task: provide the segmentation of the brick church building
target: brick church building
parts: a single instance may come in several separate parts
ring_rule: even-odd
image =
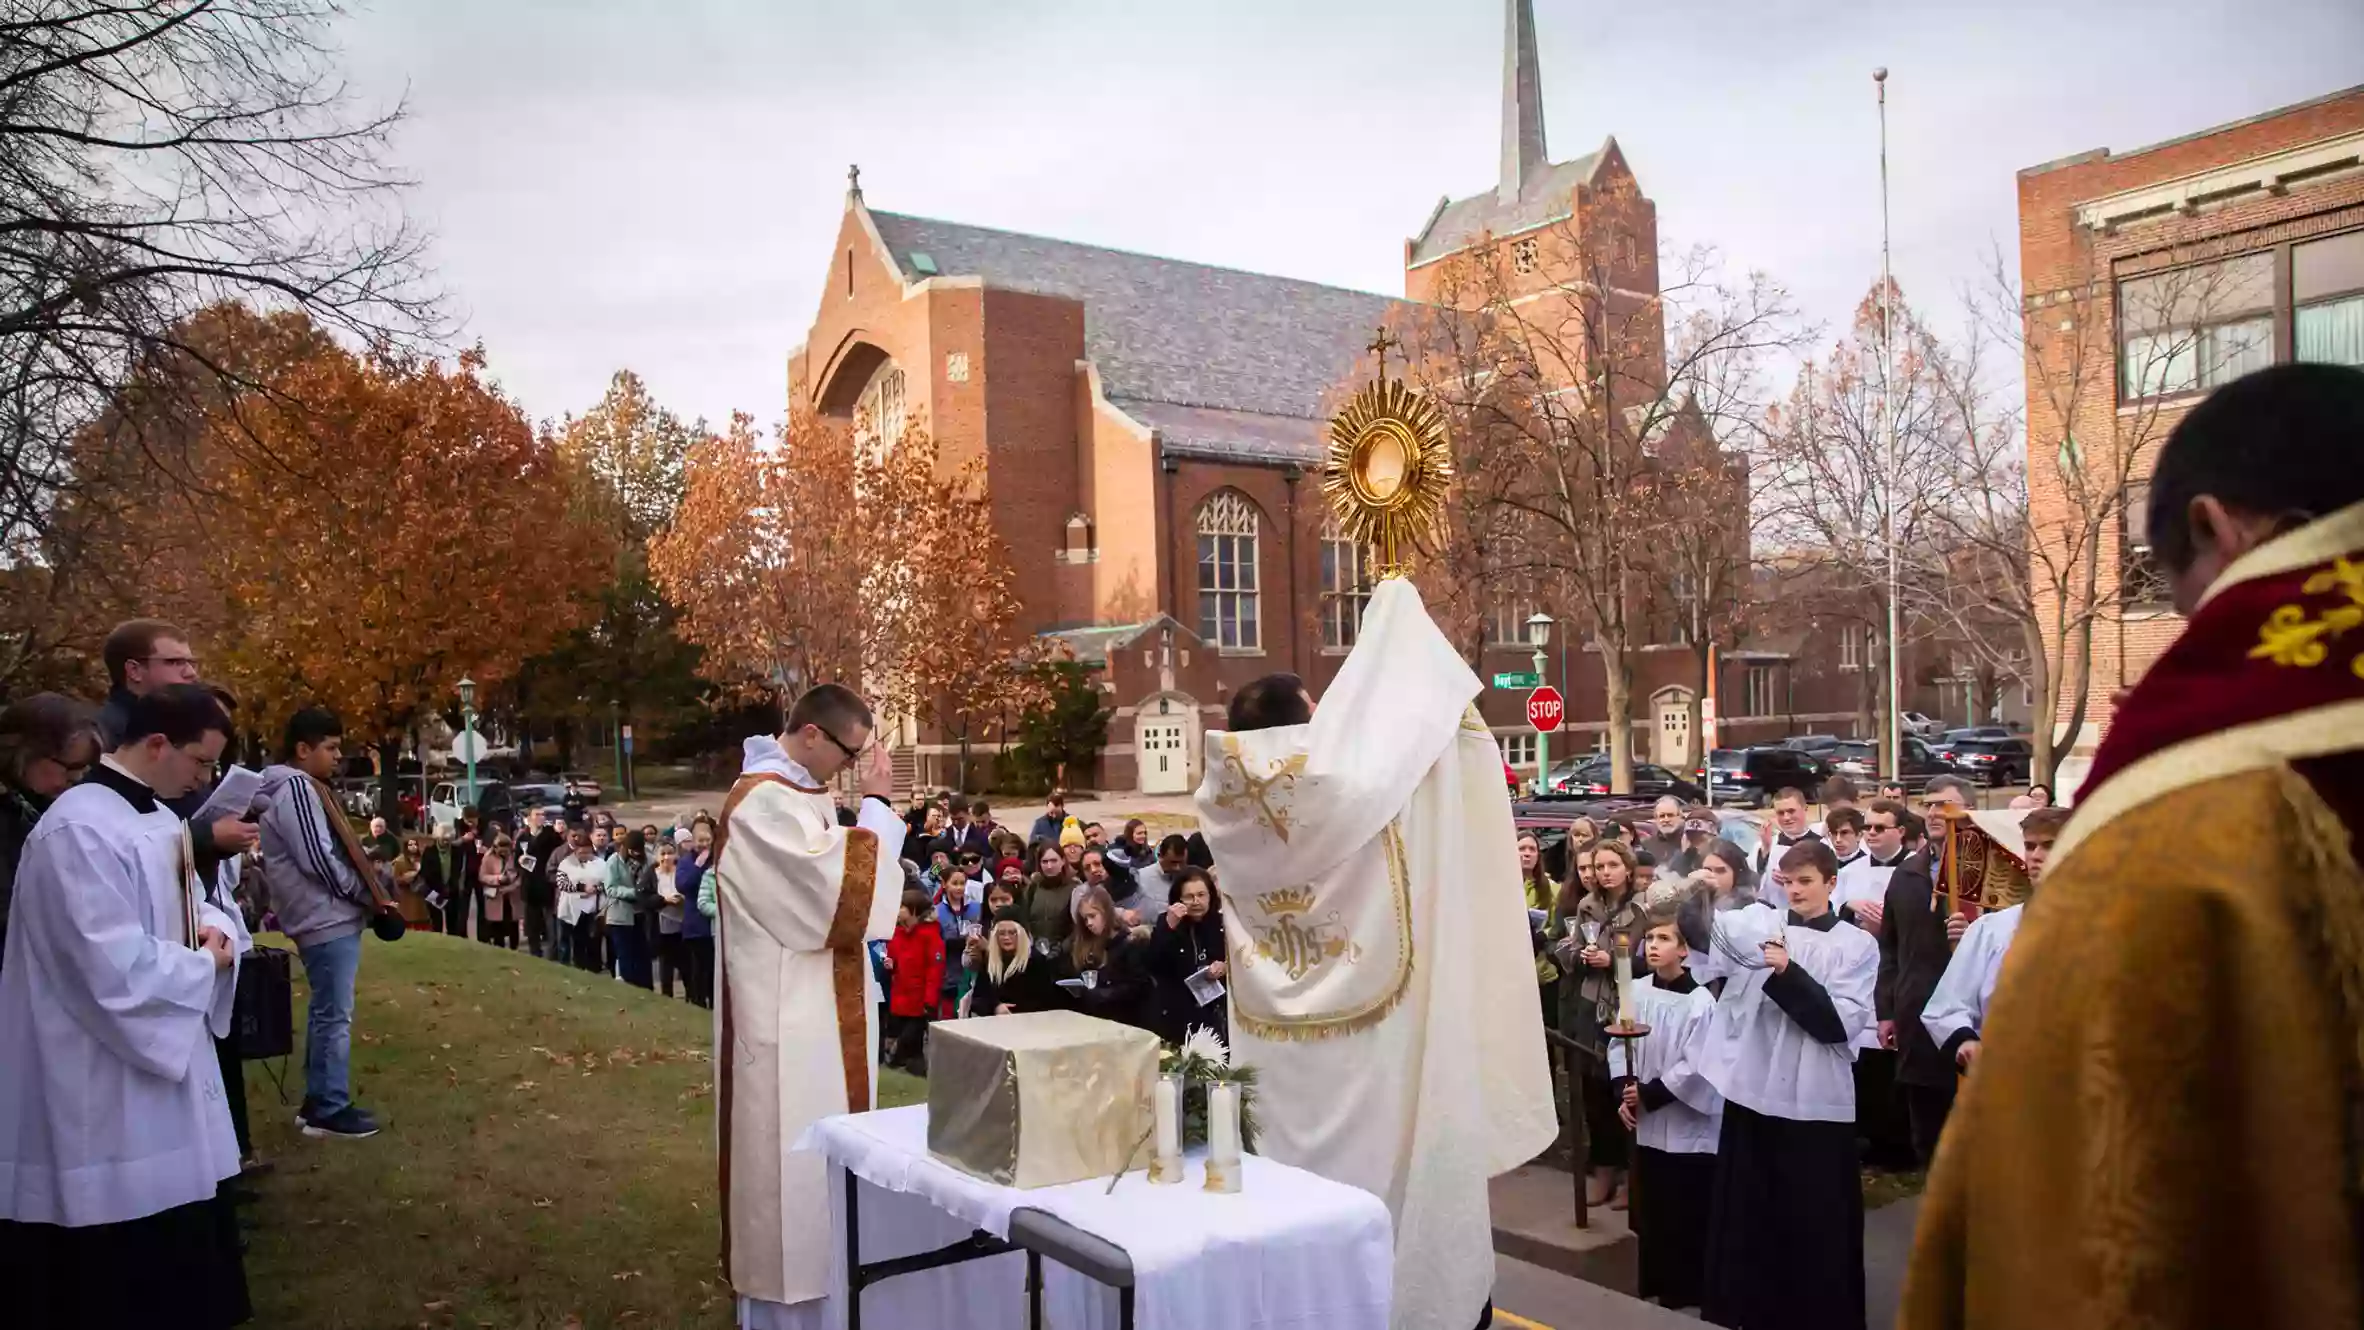
[[[1029,626],[1095,667],[1112,717],[1098,772],[1069,773],[1077,786],[1174,794],[1196,787],[1203,741],[1237,687],[1272,671],[1296,671],[1319,695],[1352,645],[1367,592],[1357,550],[1337,537],[1319,489],[1328,404],[1368,366],[1367,344],[1404,299],[872,208],[855,175],[818,310],[790,365],[790,382],[824,414],[847,418],[864,409],[891,435],[917,410],[954,461],[984,455],[997,527],[1015,564]],[[1427,300],[1439,261],[1476,245],[1523,242],[1519,270],[1548,286],[1556,256],[1536,238],[1582,223],[1592,198],[1613,191],[1643,223],[1617,257],[1621,296],[1654,306],[1659,296],[1654,212],[1613,138],[1585,156],[1553,163],[1546,150],[1531,0],[1508,0],[1502,155],[1495,186],[1439,205],[1405,248],[1405,299]],[[1685,745],[1697,658],[1689,646],[1640,652],[1634,692],[1638,759]],[[1837,711],[1797,713],[1784,652],[1732,652],[1724,686],[1727,735],[1760,703],[1765,738],[1837,719]],[[1580,646],[1555,641],[1548,674],[1569,698],[1569,730],[1553,749],[1592,748],[1602,733],[1600,663]],[[1524,624],[1536,606],[1504,601],[1483,671],[1531,669]],[[1521,694],[1489,689],[1481,706],[1514,762],[1534,759]],[[902,738],[919,783],[951,784],[955,749],[908,728]]]

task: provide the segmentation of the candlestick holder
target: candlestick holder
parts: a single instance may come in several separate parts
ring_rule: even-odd
[[[1218,1082],[1207,1085],[1208,1148],[1204,1189],[1211,1192],[1234,1193],[1241,1191],[1242,1181],[1240,1115],[1240,1089],[1236,1084]]]
[[[1148,1179],[1152,1184],[1165,1185],[1178,1184],[1185,1180],[1182,1147],[1182,1123],[1185,1086],[1183,1077],[1178,1073],[1167,1073],[1159,1076],[1153,1087],[1154,1149]]]
[[[1651,1027],[1633,1020],[1622,1020],[1617,1024],[1605,1027],[1602,1034],[1609,1039],[1624,1042],[1624,1065],[1628,1076],[1639,1082],[1636,1042],[1650,1034]],[[1630,1213],[1637,1202],[1636,1170],[1628,1167],[1625,1180],[1626,1204]],[[1638,1120],[1636,1125],[1628,1128],[1629,1143],[1628,1160],[1633,1158],[1632,1148],[1638,1139]]]

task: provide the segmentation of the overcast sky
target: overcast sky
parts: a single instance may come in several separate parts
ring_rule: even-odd
[[[847,163],[859,161],[870,206],[1400,294],[1403,244],[1439,200],[1491,187],[1498,160],[1503,13],[1501,0],[971,0],[377,0],[345,33],[357,85],[366,98],[411,100],[398,157],[420,183],[414,206],[435,232],[439,278],[498,375],[536,418],[587,408],[619,366],[638,370],[666,405],[719,422],[735,406],[769,422],[782,414],[785,355],[809,326],[842,211]],[[2364,82],[2364,4],[2354,0],[2090,0],[2067,6],[2020,1],[1678,0],[1655,6],[1535,0],[1552,157],[1581,156],[1613,132],[1658,208],[1664,244],[1713,243],[1733,269],[1761,268],[1786,284],[1810,317],[1836,328],[1875,278],[1879,255],[1873,66],[1889,67],[1894,266],[1909,299],[1952,307],[1998,243],[2016,256],[2016,169],[2098,147],[2125,150]]]

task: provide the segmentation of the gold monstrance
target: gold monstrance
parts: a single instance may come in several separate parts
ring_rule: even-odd
[[[1454,472],[1443,416],[1431,401],[1400,381],[1387,378],[1386,352],[1401,344],[1382,328],[1370,348],[1379,358],[1379,380],[1363,388],[1330,423],[1330,440],[1323,468],[1323,486],[1345,537],[1373,553],[1377,579],[1407,576],[1412,550],[1437,540],[1445,495]]]

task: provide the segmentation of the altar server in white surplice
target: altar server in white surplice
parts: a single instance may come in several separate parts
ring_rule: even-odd
[[[117,745],[84,782],[61,795],[39,821],[20,858],[0,990],[0,1302],[10,1325],[219,1327],[242,1323],[250,1314],[234,1216],[217,1189],[241,1167],[213,1040],[228,1032],[236,978],[236,924],[206,901],[185,824],[166,804],[209,780],[231,724],[225,710],[202,685],[170,685],[131,700]]]
[[[869,746],[874,722],[869,707],[849,688],[825,683],[799,697],[780,736],[748,738],[742,775],[724,805],[713,867],[720,976],[716,1050],[726,1273],[737,1294],[740,1324],[753,1330],[820,1327],[830,1267],[827,1172],[821,1155],[791,1148],[806,1127],[823,1117],[875,1108],[876,996],[865,943],[890,936],[903,887],[899,860],[906,827],[889,802],[893,777],[885,752]],[[827,783],[851,763],[864,799],[854,827],[841,827]]]
[[[1375,588],[1356,645],[1315,714],[1292,675],[1252,683],[1233,699],[1229,730],[1206,736],[1206,775],[1195,801],[1224,896],[1234,1060],[1257,1068],[1260,1154],[1378,1194],[1395,1220],[1394,1326],[1402,1330],[1469,1330],[1487,1305],[1495,1275],[1486,1181],[1547,1149],[1557,1128],[1512,821],[1496,742],[1470,706],[1482,685],[1430,619],[1413,584],[1398,577]]]

